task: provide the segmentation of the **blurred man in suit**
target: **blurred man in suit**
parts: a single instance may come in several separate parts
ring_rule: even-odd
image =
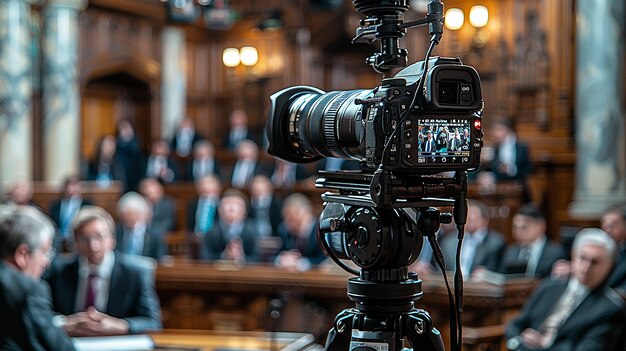
[[[523,185],[523,195],[526,202],[531,200],[527,179],[532,170],[532,165],[528,145],[518,140],[517,136],[515,132],[513,122],[509,119],[502,117],[494,118],[494,123],[492,133],[495,144],[493,158],[489,163],[482,167],[487,172],[481,172],[478,176],[479,183],[488,184],[494,184],[499,181],[514,181]]]
[[[606,286],[605,282],[613,266],[617,249],[615,243],[608,234],[599,229],[589,228],[581,231],[576,237],[572,250],[572,277],[567,280],[555,280],[546,279],[533,293],[518,316],[508,326],[505,334],[508,350],[617,350],[618,342],[624,323],[624,301],[611,289]]]
[[[158,261],[164,258],[167,253],[167,248],[164,239],[164,232],[159,232],[154,228],[150,227],[152,212],[149,204],[142,196],[135,192],[128,192],[119,199],[117,206],[117,210],[120,220],[116,230],[116,237],[117,243],[116,250],[131,255],[146,256]]]
[[[550,241],[545,233],[546,227],[546,221],[540,209],[536,206],[532,204],[526,204],[519,208],[513,219],[513,235],[515,242],[507,247],[503,257],[500,271],[504,273],[523,273],[527,276],[534,277],[543,278],[551,274],[552,266],[557,260],[566,258],[566,254],[561,246]]]
[[[0,205],[0,312],[0,350],[74,350],[72,341],[62,329],[53,325],[53,312],[51,307],[49,287],[39,279],[49,263],[53,252],[52,243],[54,232],[53,224],[40,212],[34,208]]]
[[[173,199],[165,195],[165,190],[162,184],[155,178],[144,178],[139,185],[139,190],[141,194],[150,203],[152,215],[149,226],[153,231],[166,234],[175,229],[176,213],[176,206]]]
[[[489,219],[488,208],[483,203],[473,200],[468,200],[468,207],[467,222],[465,226],[465,233],[461,253],[461,266],[464,279],[470,279],[475,271],[479,271],[478,267],[491,271],[497,271],[500,266],[502,256],[506,247],[506,243],[502,234],[494,230],[489,228]],[[457,236],[454,231],[443,236],[440,242],[446,265],[446,270],[454,270],[456,260]]]
[[[230,260],[241,263],[258,261],[258,254],[256,244],[257,235],[255,226],[253,221],[247,218],[247,199],[241,191],[233,189],[228,189],[224,193],[219,203],[217,223],[211,229],[203,238],[203,249],[201,252],[201,259],[210,260]]]
[[[151,149],[147,159],[144,173],[145,177],[150,177],[155,178],[165,184],[173,183],[178,177],[178,171],[176,165],[170,158],[171,152],[169,144],[163,140],[156,140],[151,145]]]
[[[171,143],[171,148],[174,152],[174,155],[179,158],[184,159],[189,157],[196,143],[204,139],[196,130],[194,120],[189,116],[182,119],[175,133]]]
[[[601,227],[606,232],[615,240],[618,249],[618,253],[614,267],[607,279],[607,285],[626,297],[626,206],[622,205],[610,207],[601,218]],[[571,273],[571,262],[564,260],[559,260],[554,265],[552,269],[552,278],[568,278]]]
[[[255,220],[258,236],[263,237],[268,237],[276,234],[279,226],[282,220],[281,207],[281,201],[274,193],[274,188],[272,183],[265,175],[259,175],[254,177],[250,187],[250,209],[249,214],[251,219]]]
[[[57,235],[55,235],[54,246],[57,251],[71,251],[74,249],[73,234],[71,228],[71,224],[74,218],[82,206],[88,205],[92,205],[91,201],[87,199],[83,199],[82,192],[82,186],[78,176],[69,176],[64,182],[62,192],[60,198],[52,202],[49,213],[51,218],[55,224],[57,229]]]
[[[195,181],[207,175],[213,174],[221,178],[221,172],[220,165],[215,157],[215,150],[213,144],[206,140],[202,140],[195,144],[193,152],[193,159],[187,165],[185,172],[185,179],[188,180]]]
[[[282,240],[282,246],[278,255],[274,261],[276,266],[282,268],[293,271],[302,271],[307,270],[323,261],[326,257],[320,247],[317,241],[317,234],[318,228],[316,218],[313,212],[313,207],[309,199],[304,195],[299,193],[295,193],[286,198],[282,206],[283,222],[279,229],[279,235]]]
[[[266,171],[259,161],[259,152],[258,147],[252,140],[242,140],[235,148],[235,152],[237,160],[232,170],[230,180],[231,186],[238,189],[247,189],[255,175],[266,174]]]
[[[230,128],[228,133],[223,140],[222,147],[229,150],[235,150],[236,146],[242,141],[246,140],[250,140],[256,142],[255,137],[249,129],[248,124],[248,117],[245,111],[241,110],[235,110],[231,112],[229,118],[229,122]]]
[[[112,218],[104,209],[93,206],[85,206],[80,211],[73,225],[77,247],[77,255],[61,257],[53,262],[46,276],[52,292],[54,310],[64,316],[60,316],[59,321],[71,336],[81,336],[116,335],[142,333],[161,329],[160,308],[154,285],[154,274],[153,269],[144,264],[145,259],[138,259],[113,250],[116,243],[113,234],[115,226]]]
[[[204,176],[195,182],[195,188],[197,196],[191,200],[187,205],[186,224],[186,228],[189,235],[190,257],[196,259],[201,257],[200,248],[202,239],[213,227],[216,221],[217,215],[217,210],[222,191],[220,180],[213,174]]]

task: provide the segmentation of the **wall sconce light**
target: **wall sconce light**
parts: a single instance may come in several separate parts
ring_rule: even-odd
[[[235,67],[239,65],[241,61],[240,53],[239,49],[235,48],[226,48],[223,52],[222,58],[223,60],[223,64],[228,67]]]
[[[444,24],[447,29],[452,30],[457,30],[463,27],[464,21],[464,14],[462,10],[458,8],[451,8],[446,11],[445,16]]]
[[[254,66],[258,61],[258,53],[256,47],[246,46],[244,47],[243,47],[239,50],[239,54],[241,63],[242,64],[246,66]]]
[[[476,28],[481,28],[485,27],[488,23],[489,15],[487,7],[480,5],[474,5],[470,10],[469,21],[472,26]]]

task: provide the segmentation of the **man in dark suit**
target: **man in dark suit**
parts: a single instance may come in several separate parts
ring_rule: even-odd
[[[489,178],[494,178],[495,182],[502,181],[514,181],[522,184],[525,202],[531,200],[527,179],[532,170],[532,165],[528,145],[518,140],[511,120],[500,117],[494,120],[492,133],[495,144],[493,158],[490,163],[485,165],[486,172],[478,176],[479,182],[490,182]]]
[[[202,239],[201,259],[208,260],[230,260],[241,263],[258,261],[258,255],[256,243],[257,236],[253,221],[247,219],[247,200],[244,194],[238,190],[230,189],[225,191],[220,201],[218,209],[218,220],[209,232]]]
[[[171,151],[170,146],[165,140],[157,140],[151,143],[151,149],[144,168],[144,177],[153,177],[165,184],[171,183],[178,179],[179,175],[178,172],[178,168],[171,158]]]
[[[210,174],[202,177],[195,182],[196,197],[189,201],[187,205],[186,222],[186,227],[188,235],[190,258],[198,259],[201,255],[200,248],[202,242],[202,238],[212,229],[217,220],[217,210],[222,191],[222,187],[219,179],[214,175]]]
[[[54,310],[66,317],[61,319],[65,329],[72,336],[118,335],[142,333],[161,329],[160,307],[155,289],[153,268],[147,260],[125,255],[114,251],[115,241],[113,236],[114,222],[110,215],[100,207],[86,206],[79,213],[73,225],[78,255],[62,257],[54,262],[47,273],[46,278],[51,288]]]
[[[282,221],[281,206],[281,201],[274,193],[274,188],[272,183],[269,178],[263,175],[259,175],[254,177],[250,187],[250,207],[249,214],[250,218],[254,220],[256,224],[256,232],[259,237],[268,237],[276,234],[279,226]]]
[[[575,240],[572,251],[572,277],[568,280],[545,280],[534,292],[523,308],[519,316],[508,325],[505,333],[508,350],[604,350],[616,350],[625,320],[624,315],[624,301],[611,289],[606,286],[606,279],[613,266],[616,254],[616,245],[608,234],[599,229],[589,228],[580,232]]]
[[[54,246],[57,251],[72,251],[74,247],[73,238],[73,234],[71,230],[71,222],[82,206],[88,205],[92,205],[91,201],[82,197],[82,186],[78,176],[70,176],[64,181],[62,193],[60,198],[52,202],[49,213],[50,217],[56,226],[57,230],[54,241]]]
[[[618,205],[610,208],[604,213],[601,219],[601,228],[610,235],[617,244],[618,252],[614,267],[607,279],[607,286],[611,287],[623,296],[626,296],[626,206],[622,205]],[[552,278],[568,278],[571,273],[571,262],[564,260],[560,260],[553,265],[552,274]]]
[[[202,140],[195,144],[193,152],[193,159],[188,163],[185,169],[184,180],[196,181],[206,175],[213,174],[221,178],[221,167],[215,156],[215,150],[213,144],[206,140]]]
[[[179,158],[184,159],[189,157],[196,143],[204,139],[196,130],[194,120],[188,116],[181,120],[180,124],[175,133],[171,143],[171,148],[173,151],[175,156]]]
[[[307,270],[323,261],[326,257],[320,247],[317,241],[317,236],[318,226],[311,202],[305,195],[299,193],[295,193],[286,198],[282,206],[283,222],[279,229],[279,235],[282,240],[282,246],[278,255],[274,260],[275,266],[293,271],[302,271]]]
[[[504,254],[500,270],[503,273],[517,273],[532,277],[543,278],[549,276],[551,272],[553,264],[558,260],[566,258],[566,254],[561,245],[550,241],[545,233],[546,227],[546,221],[540,209],[531,203],[521,206],[513,218],[513,235],[515,242],[509,245]]]
[[[50,292],[47,285],[39,279],[50,262],[54,232],[53,224],[38,210],[27,207],[15,208],[5,205],[0,205],[0,312],[0,350],[45,350],[49,351],[64,350],[74,350],[72,342],[64,330],[53,324],[53,314],[50,301]]]
[[[244,140],[251,140],[258,144],[256,137],[251,131],[248,125],[248,117],[245,111],[241,110],[235,110],[231,112],[229,118],[229,122],[230,128],[228,132],[224,138],[222,142],[222,147],[229,150],[234,150],[239,143]]]
[[[254,176],[261,174],[269,174],[268,170],[259,162],[259,152],[258,147],[252,140],[242,140],[235,148],[235,152],[237,159],[230,176],[230,183],[232,187],[239,189],[247,189],[251,182]]]
[[[135,192],[128,192],[121,197],[118,202],[117,209],[120,222],[116,229],[116,237],[117,243],[116,250],[131,255],[136,255],[149,257],[158,261],[162,259],[167,253],[167,248],[164,239],[164,234],[149,226],[152,215],[152,212],[149,204],[142,196]]]
[[[489,218],[488,209],[483,203],[473,200],[469,200],[468,207],[467,222],[465,228],[465,234],[461,254],[461,266],[464,279],[470,279],[474,273],[479,267],[491,271],[496,271],[499,269],[502,256],[506,247],[506,243],[502,234],[494,230],[489,228]],[[440,243],[444,257],[447,270],[454,270],[456,259],[457,237],[456,233],[452,232],[446,235],[442,238]]]
[[[139,190],[141,194],[150,203],[152,215],[149,227],[154,231],[160,233],[167,233],[175,230],[176,212],[176,206],[173,199],[165,195],[165,191],[163,186],[156,178],[144,178],[139,184]]]

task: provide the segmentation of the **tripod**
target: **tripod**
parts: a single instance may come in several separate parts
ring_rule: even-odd
[[[407,339],[414,350],[444,351],[443,343],[439,332],[434,327],[428,312],[415,308],[415,303],[422,295],[422,282],[415,272],[408,272],[408,267],[418,256],[423,242],[421,233],[433,234],[439,227],[440,214],[438,210],[427,208],[415,209],[415,219],[404,209],[392,209],[336,203],[328,203],[321,217],[319,241],[326,254],[346,269],[338,258],[350,259],[362,268],[357,277],[348,279],[348,296],[356,307],[344,310],[337,315],[326,342],[326,351],[396,351],[403,348],[403,339]]]
[[[330,331],[325,347],[326,351],[366,351],[370,350],[385,351],[400,350],[403,346],[403,340],[405,336],[414,350],[435,351],[443,351],[444,347],[440,334],[433,326],[430,316],[425,310],[414,308],[414,302],[422,296],[421,281],[414,272],[410,272],[405,280],[390,282],[376,282],[364,279],[365,273],[360,277],[348,279],[348,297],[356,303],[356,307],[344,310],[338,314]],[[392,273],[406,275],[407,268],[403,267]]]

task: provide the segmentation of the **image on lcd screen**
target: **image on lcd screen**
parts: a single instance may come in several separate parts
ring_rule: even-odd
[[[471,138],[471,119],[453,118],[420,118],[418,121],[418,163],[470,163]]]

